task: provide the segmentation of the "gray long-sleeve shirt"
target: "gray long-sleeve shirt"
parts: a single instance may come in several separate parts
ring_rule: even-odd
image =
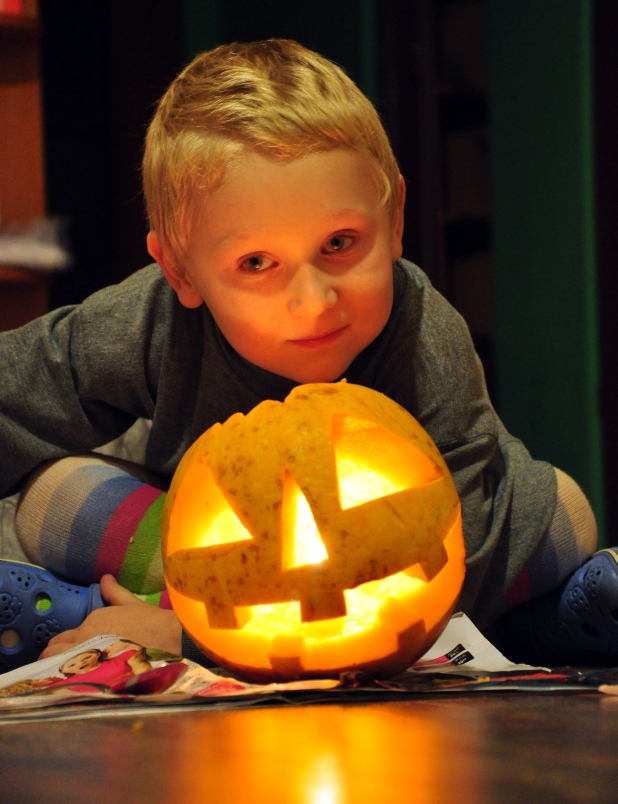
[[[0,496],[14,492],[32,469],[45,460],[88,451],[120,435],[139,417],[153,420],[145,459],[147,469],[170,478],[184,452],[207,428],[238,411],[246,413],[265,398],[283,400],[296,383],[250,364],[235,352],[224,339],[205,304],[196,310],[182,307],[156,264],[135,273],[123,283],[100,291],[78,306],[61,308],[17,330],[0,334]],[[507,433],[488,399],[481,366],[465,323],[416,266],[402,260],[394,265],[394,307],[383,332],[355,359],[344,374],[348,381],[374,388],[400,403],[425,427],[446,459],[461,497],[467,557],[467,574],[459,605],[482,629],[500,613],[504,593],[535,549],[552,516],[556,494],[555,474],[550,464],[533,460],[521,442]]]

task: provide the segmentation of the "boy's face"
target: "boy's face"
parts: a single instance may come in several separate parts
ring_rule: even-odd
[[[204,300],[226,339],[238,353],[257,366],[299,382],[328,382],[341,376],[355,357],[382,331],[391,311],[393,294],[392,262],[401,256],[402,212],[393,225],[386,210],[378,205],[378,192],[366,156],[343,148],[282,162],[250,152],[245,152],[227,168],[222,184],[210,195],[194,228],[186,261],[181,271],[166,262],[153,232],[148,245],[185,307],[198,307]]]

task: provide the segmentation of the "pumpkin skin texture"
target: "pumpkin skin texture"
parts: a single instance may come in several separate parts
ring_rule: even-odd
[[[427,651],[440,634],[453,611],[463,583],[465,555],[459,498],[449,471],[437,447],[419,423],[398,404],[378,392],[344,382],[300,385],[283,402],[263,401],[247,415],[236,414],[205,432],[185,454],[172,480],[163,515],[162,542],[165,577],[173,608],[190,637],[206,654],[241,678],[258,682],[339,676],[342,671],[357,670],[386,678],[402,671]]]

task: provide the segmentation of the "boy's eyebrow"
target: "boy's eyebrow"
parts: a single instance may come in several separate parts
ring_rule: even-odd
[[[238,231],[240,232],[225,235],[214,241],[214,248],[226,247],[229,245],[235,245],[260,236],[260,231]],[[352,217],[367,219],[371,216],[368,210],[356,208],[346,208],[332,213],[325,213],[325,223],[329,222],[333,224],[333,230],[337,228],[336,224],[340,219]]]
[[[331,214],[329,217],[333,220],[350,216],[354,216],[358,217],[367,218],[371,216],[370,210],[363,208],[358,207],[354,208],[345,208]]]
[[[222,237],[214,241],[214,249],[226,248],[232,246],[237,246],[247,241],[256,237],[256,232],[248,232],[246,233],[241,233],[222,236]]]

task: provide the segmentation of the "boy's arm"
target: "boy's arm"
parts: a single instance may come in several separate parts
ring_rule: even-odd
[[[0,334],[0,497],[12,493],[22,479],[43,461],[90,450],[113,439],[130,427],[137,417],[150,418],[153,414],[158,372],[169,316],[170,299],[160,292],[162,278],[157,267],[139,272],[122,284],[99,292],[78,306],[61,308],[19,329]]]
[[[404,406],[423,424],[441,451],[451,471],[461,499],[467,559],[466,578],[458,606],[483,628],[502,612],[505,594],[538,545],[550,522],[556,499],[556,475],[550,464],[532,458],[521,441],[509,434],[500,420],[488,396],[482,367],[464,320],[432,286],[421,270],[403,261],[405,285],[387,348],[375,354],[377,381],[369,383]]]
[[[78,628],[61,633],[51,639],[40,658],[46,658],[76,646],[95,636],[106,634],[113,634],[130,640],[146,648],[154,648],[181,656],[182,629],[179,621],[173,611],[159,608],[138,598],[122,586],[110,575],[105,575],[101,580],[101,593],[108,606],[93,611]]]

